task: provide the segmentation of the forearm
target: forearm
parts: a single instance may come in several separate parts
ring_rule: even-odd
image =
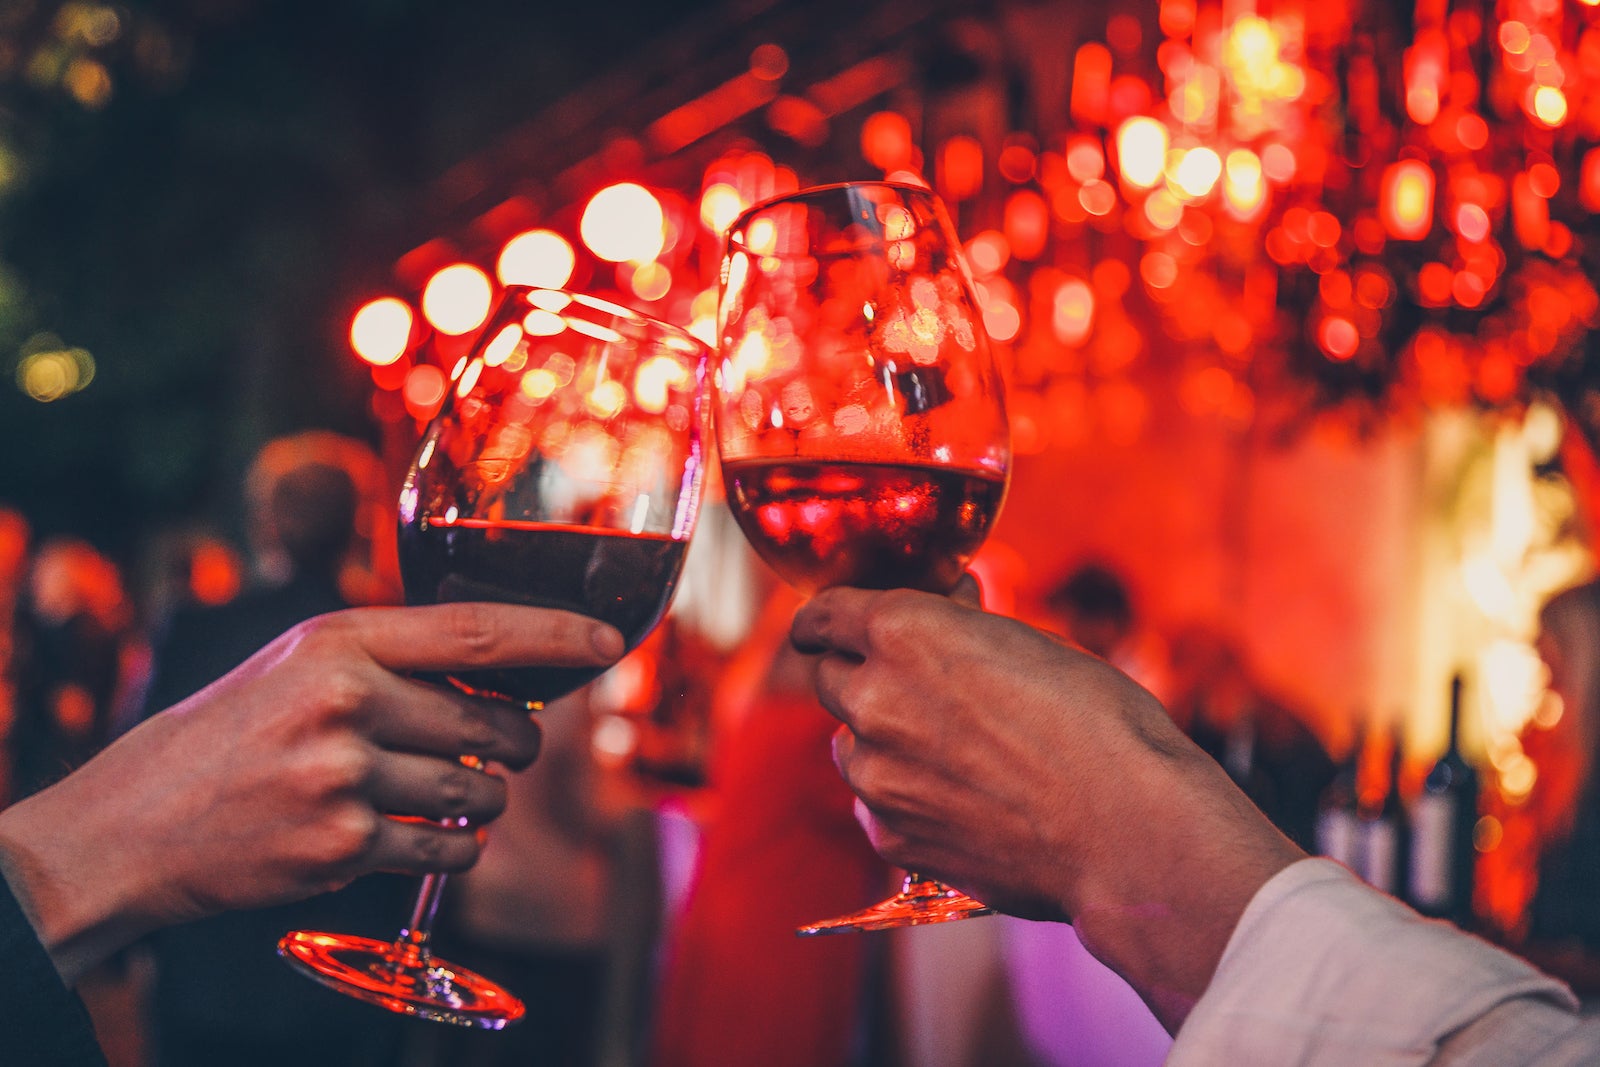
[[[1068,912],[1085,947],[1133,986],[1169,1032],[1176,1032],[1209,983],[1240,917],[1262,884],[1305,854],[1283,837],[1206,756],[1185,746],[1157,744],[1151,758],[1128,765],[1142,768],[1141,780],[1103,794],[1115,806],[1091,821],[1098,839],[1084,842],[1082,875],[1067,896]]]
[[[0,811],[0,871],[64,982],[70,986],[98,962],[154,927],[155,923],[140,920],[133,890],[120,875],[122,868],[115,855],[116,828],[102,825],[92,805],[79,805],[63,793],[70,788],[66,781]]]

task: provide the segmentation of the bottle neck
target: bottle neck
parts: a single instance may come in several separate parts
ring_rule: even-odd
[[[1460,755],[1460,735],[1462,704],[1462,678],[1458,675],[1452,679],[1449,719],[1449,736],[1448,751],[1455,754]]]

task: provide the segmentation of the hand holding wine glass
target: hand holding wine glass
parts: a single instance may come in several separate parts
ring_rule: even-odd
[[[814,188],[754,206],[729,230],[719,314],[721,358],[716,384],[716,426],[728,504],[754,549],[789,583],[809,594],[834,585],[950,592],[983,542],[1002,504],[1011,456],[1002,387],[952,226],[936,197],[925,188],[887,183],[860,183]],[[910,873],[900,895],[860,913],[801,928],[802,935],[939,922],[988,912],[981,903]]]
[[[511,286],[456,374],[446,404],[423,436],[400,496],[399,558],[409,604],[499,601],[570,612],[601,620],[621,632],[627,649],[635,648],[663,617],[676,587],[698,506],[702,467],[706,347],[685,332],[601,299],[563,291]],[[397,1011],[455,1024],[497,1029],[521,1017],[524,1006],[498,984],[432,956],[428,939],[444,875],[427,876],[409,922],[395,942],[296,930],[280,941],[280,955],[309,976],[337,990]],[[467,693],[506,700],[533,710],[592,681],[608,666],[550,662],[449,673],[448,682]]]

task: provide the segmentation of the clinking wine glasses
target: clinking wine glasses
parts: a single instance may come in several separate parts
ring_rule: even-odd
[[[755,205],[733,222],[727,240],[719,314],[720,358],[714,390],[718,449],[728,505],[755,551],[787,582],[806,593],[838,585],[950,592],[989,533],[1006,492],[1011,452],[1002,385],[954,231],[939,200],[926,188],[888,183],[853,183],[812,188]],[[984,905],[931,879],[908,873],[899,894],[863,911],[800,928],[803,935],[942,922],[990,912]]]
[[[512,285],[456,373],[445,405],[424,434],[400,494],[398,551],[408,604],[492,600],[568,610],[600,619],[620,630],[632,650],[662,618],[675,590],[697,513],[703,464],[707,348],[686,332],[598,298],[562,291]],[[410,920],[394,942],[312,931],[292,931],[279,942],[279,955],[306,975],[330,987],[391,1010],[460,1025],[499,1029],[524,1015],[523,1004],[500,985],[431,955],[430,933],[445,875],[425,878]],[[463,674],[448,681],[469,692],[522,703],[533,710],[592,681],[604,668],[532,667]]]

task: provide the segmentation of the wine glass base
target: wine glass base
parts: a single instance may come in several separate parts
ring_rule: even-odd
[[[278,954],[293,968],[326,987],[396,1012],[459,1026],[498,1030],[523,1018],[526,1009],[520,1000],[487,978],[439,959],[426,957],[415,946],[355,936],[294,930],[279,940]]]
[[[958,891],[931,880],[909,880],[900,892],[886,900],[859,911],[796,928],[797,935],[805,937],[864,931],[881,930],[954,921],[994,914],[994,909]]]

